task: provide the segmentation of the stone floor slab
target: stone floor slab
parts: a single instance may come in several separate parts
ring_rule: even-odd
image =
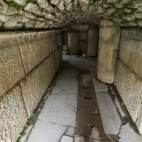
[[[76,80],[77,70],[73,69],[67,70],[69,69],[66,69],[64,70],[59,74],[57,79],[60,80]]]
[[[73,138],[68,136],[63,136],[61,140],[61,142],[73,142]]]
[[[138,135],[130,126],[129,123],[125,125],[124,125],[121,127],[119,136],[121,137],[119,140],[119,142],[142,142],[142,136]]]
[[[78,93],[78,82],[74,80],[57,80],[56,82],[56,86],[58,86],[59,87],[67,93]]]
[[[67,93],[71,91],[66,92],[68,91],[66,89],[62,89],[62,88],[58,86],[54,86],[54,88],[52,90],[51,94],[54,95],[76,95],[76,93]]]
[[[58,142],[58,139],[59,141],[66,130],[67,128],[67,126],[55,124],[49,122],[38,120],[37,121],[34,127],[33,128],[31,133],[27,141],[28,142]]]
[[[46,102],[44,107],[39,116],[38,119],[48,121],[55,123],[62,124],[72,126],[74,126],[75,128],[76,124],[76,113],[77,109],[76,111],[77,105],[77,94],[75,95],[50,95]]]
[[[96,95],[98,102],[99,107],[102,120],[102,121],[104,128],[106,134],[118,134],[119,132],[120,127],[122,123],[119,115],[117,111],[116,107],[113,102],[109,94],[107,93],[97,93]]]
[[[93,79],[93,80],[95,91],[96,92],[107,92],[108,90],[107,84],[106,86],[104,83],[100,83],[96,78],[95,76]]]
[[[73,137],[75,132],[74,131],[74,127],[69,127],[67,131],[66,135],[71,136]]]

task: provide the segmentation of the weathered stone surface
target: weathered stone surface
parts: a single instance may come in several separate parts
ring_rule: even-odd
[[[75,69],[66,69],[64,70],[59,74],[57,79],[60,80],[76,80],[77,76],[77,70]]]
[[[72,32],[68,33],[68,46],[70,54],[76,54],[74,55],[78,54],[78,32]]]
[[[61,142],[73,142],[73,138],[68,136],[63,136],[61,140]]]
[[[20,53],[18,45],[12,45],[14,46],[4,47],[0,47],[0,96],[1,96],[5,93],[16,84],[19,80],[23,78],[25,74],[20,55]]]
[[[136,121],[136,124],[139,131],[142,136],[142,110],[141,112],[142,108],[142,105],[139,110],[138,117]]]
[[[98,41],[97,43],[98,39],[98,32],[97,28],[91,28],[93,29],[89,29],[88,32],[88,41],[87,39],[88,45],[87,50],[87,54],[89,57],[93,57],[97,55],[97,49]]]
[[[38,119],[46,121],[49,121],[55,123],[66,125],[73,126],[75,127],[76,125],[76,113],[75,109],[77,106],[77,95],[75,94],[73,95],[61,94],[59,95],[50,95],[47,100],[43,109],[38,117]]]
[[[3,142],[15,142],[19,136],[19,133],[22,131],[25,124],[28,118],[25,107],[24,105],[22,96],[20,87],[18,86],[20,85],[17,85],[14,87],[7,93],[0,98],[0,107],[1,105],[0,114],[0,141]]]
[[[45,142],[49,141],[51,142],[55,142],[59,141],[62,135],[63,135],[67,128],[67,126],[62,125],[54,124],[50,122],[38,120],[35,125],[27,141],[28,142]]]
[[[50,54],[49,47],[47,44],[47,39],[44,39],[40,40],[27,43],[20,44],[20,48],[21,54],[23,61],[24,67],[27,75],[28,71],[29,72],[42,61]]]
[[[139,0],[135,1],[126,0],[126,1],[111,0],[103,1],[95,0],[97,1],[81,0],[73,0],[75,1],[70,0],[64,1],[66,0],[52,0],[47,2],[46,0],[37,0],[37,3],[33,2],[35,1],[17,0],[9,1],[11,0],[4,0],[6,1],[1,0],[0,5],[1,5],[0,10],[0,14],[10,15],[14,16],[15,14],[13,14],[15,10],[9,10],[9,6],[17,10],[16,14],[19,15],[24,16],[26,12],[34,16],[35,21],[42,17],[44,19],[44,23],[48,23],[47,24],[46,26],[40,26],[38,27],[33,25],[29,25],[27,21],[24,26],[18,27],[22,29],[23,27],[27,29],[30,28],[35,29],[39,28],[46,29],[50,29],[54,27],[57,28],[63,27],[65,25],[69,23],[71,24],[73,29],[77,30],[80,29],[83,31],[88,30],[89,26],[88,24],[84,24],[84,23],[97,24],[99,23],[100,19],[104,18],[113,20],[113,21],[117,23],[121,26],[125,26],[127,27],[132,26],[136,27],[138,26],[142,26],[141,18],[142,8],[141,2]],[[1,26],[0,24],[0,29],[17,29],[18,24],[4,27],[5,23],[5,21]],[[109,26],[119,26],[107,21],[108,22],[104,22]],[[46,13],[56,18],[49,18],[49,19],[46,17]],[[43,21],[39,21],[39,25],[42,25]],[[81,26],[79,26],[75,23],[81,23]]]
[[[108,92],[108,88],[107,85],[103,84],[105,83],[101,83],[95,78],[97,77],[91,78],[93,79],[94,89],[95,87],[95,92]]]
[[[119,57],[121,61],[122,61],[130,68],[139,76],[142,78],[142,68],[141,64],[142,58],[142,42],[137,40],[130,39],[128,38],[122,37],[121,39],[119,53]]]
[[[100,27],[99,34],[98,54],[97,74],[98,80],[99,78],[102,82],[109,83],[113,83],[115,75],[116,66],[117,52],[119,44],[120,36],[120,28],[118,27]],[[100,25],[103,23],[102,21]]]
[[[29,74],[25,77],[25,79],[20,82],[22,90],[23,96],[28,113],[29,117],[30,117],[31,112],[33,112],[40,100],[45,91],[49,84],[53,76],[52,74],[51,76],[51,71],[49,71],[50,67],[49,61],[48,57],[46,60],[35,69]]]
[[[82,31],[87,31],[89,29],[89,25],[72,25],[72,29]]]
[[[131,39],[142,40],[142,33],[141,29],[131,28],[126,28],[128,29],[124,28],[122,30],[122,34],[121,35],[122,37],[126,37]]]
[[[129,123],[125,125],[124,125],[121,127],[119,136],[120,136],[119,142],[141,142],[142,140],[142,136],[138,135],[132,128]]]
[[[73,127],[69,127],[66,133],[66,135],[73,137],[74,137],[75,132],[75,128]]]
[[[112,21],[106,19],[102,19],[100,23],[100,27],[112,27],[119,26],[117,24]],[[107,34],[109,34],[108,32]],[[111,32],[110,34],[112,34]],[[105,35],[104,34],[104,36],[105,36]]]
[[[104,130],[106,134],[116,134],[116,136],[119,132],[120,127],[122,123],[119,115],[116,109],[116,107],[113,102],[109,94],[107,93],[97,93],[96,96],[98,101],[98,105],[99,107],[102,120],[103,126],[104,126]]]
[[[136,121],[138,117],[138,113],[141,106],[142,96],[141,97],[142,91],[142,82],[141,78],[140,78],[129,68],[123,63],[124,62],[119,61],[118,62],[116,73],[115,84],[118,91],[131,116],[134,122]]]
[[[84,140],[83,136],[75,136],[75,142],[84,142]]]

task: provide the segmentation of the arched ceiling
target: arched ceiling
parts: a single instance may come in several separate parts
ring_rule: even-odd
[[[31,29],[42,29],[59,28],[64,26],[70,23],[77,23],[81,22],[86,23],[91,23],[98,24],[100,20],[100,19],[104,18],[112,20],[119,24],[120,26],[125,27],[142,27],[142,1],[140,0],[0,0],[0,30],[4,30]]]

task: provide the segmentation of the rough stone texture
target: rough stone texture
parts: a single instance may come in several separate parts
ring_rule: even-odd
[[[0,47],[0,96],[1,96],[5,93],[16,84],[19,80],[23,78],[25,74],[20,55],[19,47],[18,45],[14,45],[12,46],[4,47]]]
[[[142,30],[137,28],[122,28],[121,32],[121,36],[124,37],[131,39],[133,39],[142,41]]]
[[[68,47],[71,55],[72,54],[76,54],[74,55],[78,54],[78,32],[71,32],[69,33],[68,34]]]
[[[121,127],[119,136],[120,136],[119,142],[141,142],[142,140],[142,136],[138,135],[131,127],[129,123],[125,124],[127,125],[124,125]]]
[[[100,19],[105,18],[113,21],[117,23],[121,26],[130,27],[128,26],[141,27],[142,25],[142,19],[141,21],[142,15],[142,8],[141,1],[137,0],[135,1],[125,0],[127,1],[121,0],[105,0],[107,1],[99,0],[94,1],[84,0],[73,0],[75,1],[70,0],[66,1],[67,0],[53,0],[49,1],[41,0],[37,0],[37,4],[33,1],[19,0],[8,1],[10,0],[1,0],[0,5],[1,3],[0,12],[0,29],[6,29],[4,30],[12,29],[16,30],[17,29],[44,29],[59,28],[70,23],[85,23],[98,24],[100,20]],[[83,30],[88,28],[88,25],[82,25],[83,26],[79,26],[73,25],[73,29],[77,29],[79,28]],[[22,19],[26,14],[26,19],[24,23]],[[14,19],[13,21],[14,17],[19,17]]]
[[[73,138],[68,136],[63,136],[61,140],[61,142],[73,142]]]
[[[10,91],[0,98],[0,117],[0,141],[3,142],[15,142],[19,136],[19,134],[23,129],[24,126],[26,122],[28,117],[26,111],[23,101],[22,95],[21,94],[21,90],[19,86],[20,85],[17,85],[10,90]]]
[[[134,122],[137,120],[139,111],[141,106],[142,98],[141,93],[142,95],[142,82],[141,78],[136,75],[131,69],[126,66],[123,62],[119,61],[118,62],[116,73],[115,84],[118,91],[131,116]]]
[[[75,133],[74,127],[69,127],[67,131],[66,135],[73,137]]]
[[[23,61],[24,67],[27,75],[27,73],[28,73],[36,66],[47,57],[50,53],[49,46],[51,45],[48,45],[48,41],[45,37],[45,39],[34,41],[33,42],[20,44],[20,49]]]
[[[76,113],[75,109],[77,106],[77,96],[76,94],[72,95],[61,94],[59,95],[50,95],[48,98],[47,103],[46,101],[45,106],[39,116],[38,119],[51,122],[65,125],[74,126],[75,128],[76,124]]]
[[[109,94],[107,93],[97,93],[96,95],[98,103],[98,105],[100,110],[102,121],[104,128],[105,133],[108,134],[118,134],[119,132],[120,127],[122,123],[119,115],[117,111],[116,107],[113,102]]]
[[[102,21],[101,21],[100,25],[105,25],[106,23],[106,27],[100,27],[99,31],[99,35],[98,52],[98,59],[97,70],[97,74],[98,80],[99,78],[102,82],[109,83],[113,83],[114,81],[116,66],[117,55],[119,43],[120,37],[120,28],[118,27],[107,27],[108,20]],[[114,24],[111,21],[112,25]],[[109,23],[110,25],[110,20]]]
[[[28,32],[14,32],[16,33],[9,32],[2,34],[1,32],[0,37],[1,40],[0,45],[0,70],[1,68],[0,77],[0,105],[1,107],[0,112],[1,116],[0,121],[0,142],[15,142],[23,128],[30,114],[34,111],[42,96],[46,90],[54,76],[56,71],[55,68],[55,61],[58,63],[58,68],[62,60],[62,55],[61,46],[57,47],[57,36],[61,32],[58,30],[54,31]],[[55,59],[55,49],[57,52],[57,58]],[[13,86],[19,82],[20,82],[20,86]],[[60,42],[61,42],[61,37],[59,38]],[[9,89],[10,91],[6,93]]]
[[[97,51],[98,39],[98,29],[96,28],[91,28],[93,29],[89,29],[88,32],[88,43],[87,41],[88,45],[87,50],[87,54],[89,57],[93,57],[97,55]]]
[[[52,71],[50,67],[50,62],[48,57],[46,60],[35,69],[29,74],[27,75],[25,79],[20,82],[22,90],[23,97],[25,102],[29,117],[30,117],[31,112],[33,112],[40,100],[46,89],[49,85],[49,84],[52,79],[54,75],[52,75]],[[52,64],[54,64],[53,62]]]
[[[46,141],[53,142],[58,142],[60,139],[62,135],[63,135],[67,128],[67,126],[63,125],[54,124],[50,122],[38,120],[35,125],[27,141],[28,142],[48,142]]]
[[[121,37],[120,47],[119,52],[119,59],[123,62],[130,68],[140,77],[142,78],[142,67],[141,63],[142,59],[142,41],[135,40],[123,37]]]

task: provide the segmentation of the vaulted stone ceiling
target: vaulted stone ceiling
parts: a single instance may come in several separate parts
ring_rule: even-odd
[[[64,26],[70,23],[76,23],[80,22],[87,23],[91,23],[98,24],[101,18],[104,18],[112,20],[119,24],[120,26],[125,27],[142,27],[142,1],[140,0],[0,0],[0,30],[7,30],[14,29],[12,30],[21,29],[42,29],[59,28]]]

